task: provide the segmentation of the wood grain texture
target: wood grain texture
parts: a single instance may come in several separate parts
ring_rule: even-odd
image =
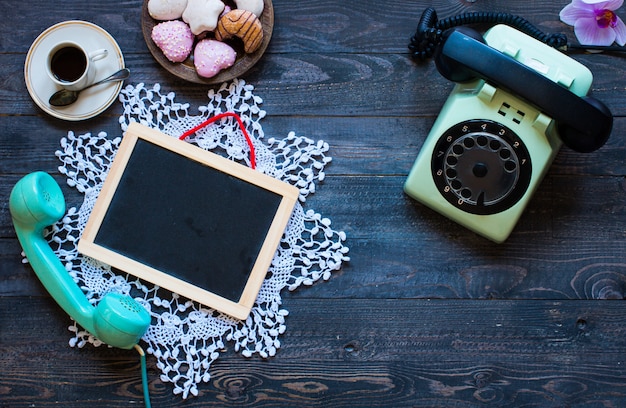
[[[200,396],[184,401],[172,394],[171,386],[160,381],[154,358],[148,356],[152,406],[221,407],[626,407],[626,314],[622,303],[626,293],[626,124],[625,76],[621,57],[602,54],[572,54],[594,72],[593,95],[608,105],[616,119],[608,145],[589,155],[562,149],[509,240],[503,245],[494,245],[408,198],[402,191],[403,182],[452,86],[438,74],[432,62],[416,63],[409,59],[407,44],[424,7],[435,6],[440,18],[466,11],[506,11],[521,15],[546,32],[563,32],[573,41],[573,29],[560,22],[557,14],[566,2],[461,0],[431,2],[398,0],[387,1],[273,0],[275,23],[271,41],[262,59],[246,74],[268,115],[262,122],[266,137],[284,138],[290,132],[328,142],[332,159],[323,182],[304,205],[332,219],[333,227],[347,233],[351,260],[327,282],[284,294],[284,305],[290,312],[279,352],[270,360],[246,359],[228,349],[212,367],[212,382],[200,387]],[[38,169],[52,173],[63,188],[69,206],[79,206],[83,196],[64,185],[54,154],[66,133],[106,132],[112,137],[120,136],[121,103],[115,103],[103,114],[86,122],[70,123],[46,116],[30,99],[23,79],[23,64],[30,44],[45,28],[66,19],[84,19],[100,25],[117,38],[131,72],[130,83],[158,84],[195,108],[207,103],[208,86],[186,82],[163,69],[150,54],[141,31],[141,1],[95,0],[87,4],[73,0],[16,2],[0,0],[5,13],[0,21],[0,373],[0,407],[60,406],[75,407],[142,406],[139,365],[135,352],[89,346],[79,350],[67,347],[70,320],[44,291],[28,265],[22,265],[8,210],[9,191],[22,175]]]
[[[287,320],[290,328],[284,338],[284,347],[271,360],[245,359],[228,351],[214,364],[212,382],[203,388],[198,398],[187,401],[184,406],[222,407],[329,406],[337,407],[386,406],[403,407],[462,406],[549,407],[603,405],[619,406],[626,396],[626,362],[622,350],[626,345],[622,302],[584,303],[573,301],[490,301],[487,308],[484,301],[357,299],[335,300],[289,299],[285,306],[291,310],[307,310],[307,313],[292,313]],[[132,352],[106,348],[69,350],[65,342],[67,335],[63,327],[68,321],[47,298],[0,298],[0,339],[4,349],[0,367],[5,374],[0,380],[0,401],[8,406],[47,406],[62,403],[65,407],[141,405],[137,358]],[[153,406],[177,406],[179,401],[166,386],[154,379],[150,383]],[[13,315],[26,307],[36,308],[41,313],[28,313],[18,322]],[[18,347],[18,343],[28,343],[30,348]],[[157,378],[157,371],[150,369],[152,378]],[[345,311],[330,314],[329,309]],[[15,346],[4,347],[9,342]]]

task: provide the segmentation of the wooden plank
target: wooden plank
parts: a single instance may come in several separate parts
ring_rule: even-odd
[[[432,63],[417,66],[405,54],[302,54],[268,54],[244,78],[256,87],[255,93],[264,98],[264,108],[270,113],[276,115],[337,116],[433,116],[438,113],[454,84],[440,76]],[[182,101],[195,105],[205,103],[207,89],[176,78],[158,66],[149,54],[125,54],[126,66],[131,69],[131,76],[127,83],[147,82],[148,87],[158,82],[164,90],[175,91]],[[23,71],[23,56],[16,54],[0,54],[0,75],[7,78],[8,84],[0,93],[0,101],[9,115],[41,115],[41,111],[31,100],[24,84]],[[614,92],[612,81],[623,74],[614,72],[614,60],[606,60],[607,56],[600,56],[591,63],[586,63],[594,73],[597,79],[592,88],[593,95],[605,103],[616,116],[623,116],[626,112],[621,94]],[[104,116],[120,114],[117,103],[105,112]]]
[[[401,53],[406,52],[406,42],[413,33],[423,10],[434,4],[425,1],[409,2],[398,0],[388,0],[382,8],[379,3],[350,0],[339,2],[328,0],[303,0],[296,3],[286,0],[274,0],[275,26],[269,51],[278,53],[310,51],[321,52],[350,52],[369,53],[373,51]],[[0,46],[0,52],[21,52],[46,27],[69,18],[88,20],[103,27],[117,38],[121,48],[127,52],[147,51],[140,28],[141,2],[119,2],[113,7],[104,0],[93,1],[88,8],[82,4],[69,1],[63,2],[63,7],[50,8],[46,0],[35,0],[27,3],[14,4],[6,10],[5,24],[11,23],[11,35],[4,38]],[[467,11],[505,11],[522,16],[546,32],[561,32],[573,37],[573,29],[558,20],[558,13],[563,5],[550,2],[533,2],[533,7],[513,2],[486,0],[479,3],[442,3],[434,5],[441,19]]]
[[[408,59],[408,39],[413,33],[421,12],[428,4],[411,5],[407,14],[406,5],[398,1],[385,4],[390,13],[380,13],[378,5],[355,1],[345,2],[278,2],[276,6],[276,28],[266,57],[245,78],[256,85],[258,89],[275,91],[281,97],[271,98],[271,93],[264,95],[272,114],[381,115],[436,115],[452,85],[438,75],[433,63],[417,64]],[[94,3],[93,8],[69,7],[75,17],[90,20],[108,29],[118,41],[125,55],[126,63],[133,73],[130,81],[150,79],[184,94],[188,98],[203,98],[205,90],[170,75],[152,59],[139,29],[140,7],[126,3],[120,7],[124,14],[112,13],[108,3]],[[39,112],[29,98],[23,82],[23,62],[29,46],[39,33],[50,25],[67,18],[68,12],[63,8],[35,19],[31,13],[38,7],[29,3],[8,8],[10,15],[5,21],[19,22],[0,48],[0,74],[5,80],[0,93],[0,97],[11,109],[10,114],[35,114]],[[625,106],[619,93],[615,91],[615,78],[624,77],[614,56],[575,54],[575,58],[587,65],[595,75],[593,94],[608,105],[615,115],[624,115]],[[557,21],[559,5],[538,5],[532,9],[511,4],[505,11],[522,14],[545,30],[571,32],[571,28]],[[439,11],[442,18],[466,10],[492,10],[502,6],[485,2],[472,7],[448,6]],[[22,21],[29,15],[29,22]],[[45,4],[38,9],[46,10]]]
[[[334,159],[325,170],[328,175],[376,175],[383,176],[407,175],[434,121],[434,117],[332,117],[316,116],[312,117],[284,116],[271,113],[271,107],[265,101],[261,108],[267,109],[268,116],[261,121],[266,138],[285,139],[291,130],[299,136],[305,136],[316,141],[323,140],[330,144],[328,155]],[[123,135],[115,116],[122,114],[121,104],[115,103],[110,109],[112,116],[101,116],[86,122],[71,123],[43,116],[9,116],[0,121],[0,157],[11,158],[11,160],[0,160],[0,178],[7,174],[25,174],[34,170],[55,171],[60,162],[54,153],[60,148],[60,140],[71,131],[78,134],[105,132],[111,139]],[[626,132],[626,121],[617,117],[613,134],[606,145],[596,152],[585,154],[578,153],[563,147],[549,171],[550,175],[594,175],[621,176],[626,174],[626,164],[623,153],[626,148],[626,140],[619,136]],[[197,105],[192,105],[190,113],[195,114]],[[201,103],[208,103],[206,96]],[[265,98],[262,90],[259,95]]]
[[[452,86],[436,73],[432,65],[426,68],[432,75],[432,82],[425,88],[420,78],[425,74],[414,68],[406,55],[380,55],[372,56],[355,54],[335,55],[305,54],[278,55],[266,55],[245,79],[256,86],[256,94],[264,96],[264,109],[273,114],[324,115],[336,116],[355,115],[413,115],[417,112],[433,115],[439,110]],[[125,55],[126,66],[131,70],[130,84],[150,78],[148,86],[159,82],[164,90],[175,90],[182,100],[194,104],[206,102],[207,88],[177,79],[158,66],[148,53]],[[0,75],[12,79],[8,89],[0,94],[0,100],[10,115],[32,115],[41,113],[31,100],[24,84],[23,73],[23,56],[12,54],[0,54]],[[106,113],[119,112],[119,108],[109,108]]]
[[[623,321],[626,317],[621,302],[537,301],[368,300],[362,299],[316,300],[299,298],[289,300],[283,305],[291,311],[281,349],[270,360],[246,359],[230,351],[225,352],[212,367],[212,381],[201,386],[199,398],[187,401],[186,406],[266,406],[279,407],[306,406],[454,407],[463,406],[584,406],[601,400],[607,406],[620,406],[626,399],[626,339]],[[69,349],[66,342],[70,335],[64,328],[69,321],[49,299],[20,297],[11,299],[0,298],[0,344],[4,345],[0,360],[0,399],[6,406],[61,405],[67,407],[141,405],[138,359],[132,351],[98,348]],[[153,406],[175,406],[182,402],[171,393],[171,385],[160,383],[153,356],[148,356],[151,394]],[[25,308],[36,312],[23,314]]]
[[[622,177],[582,177],[548,176],[525,212],[509,240],[501,245],[495,245],[408,198],[402,191],[403,176],[334,177],[330,175],[308,201],[305,206],[331,218],[334,228],[347,232],[351,261],[327,284],[316,285],[306,290],[314,297],[392,297],[479,298],[601,299],[624,297],[626,284],[626,265],[623,255],[626,251],[626,227],[624,223],[626,195]],[[0,256],[7,261],[0,263],[0,279],[8,284],[0,286],[5,295],[28,294],[33,287],[33,277],[20,265],[19,252],[10,224],[8,210],[0,214],[4,239],[0,241]],[[0,187],[8,195],[9,188],[5,180]],[[77,206],[81,203],[75,201],[70,205]]]

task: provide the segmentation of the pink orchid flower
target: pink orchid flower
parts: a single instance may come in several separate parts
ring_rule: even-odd
[[[623,4],[624,0],[572,0],[572,2],[563,8],[559,15],[562,21],[567,24],[574,26],[574,32],[579,42],[584,45],[589,45],[608,46],[615,42],[621,46],[626,45],[626,26],[622,20],[616,15],[615,10],[619,9]]]

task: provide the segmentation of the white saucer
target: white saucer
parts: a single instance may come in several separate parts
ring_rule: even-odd
[[[107,57],[94,63],[97,69],[96,82],[125,67],[122,53],[115,39],[107,32],[95,24],[83,21],[66,21],[57,24],[47,29],[37,37],[31,46],[26,58],[24,72],[26,85],[31,97],[36,104],[47,113],[58,118],[70,121],[77,121],[91,118],[103,112],[116,100],[122,86],[122,81],[110,82],[98,85],[82,92],[76,102],[68,106],[62,107],[51,106],[48,102],[50,96],[61,88],[52,82],[47,73],[46,68],[48,51],[57,43],[64,40],[71,40],[80,44],[88,50],[93,50],[104,48],[108,51]]]

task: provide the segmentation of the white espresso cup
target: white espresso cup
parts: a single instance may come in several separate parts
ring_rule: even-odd
[[[55,45],[48,54],[47,65],[47,70],[52,81],[61,87],[70,90],[79,90],[89,85],[94,82],[96,75],[96,68],[94,62],[105,58],[108,54],[107,49],[100,49],[89,52],[82,46],[72,41],[64,41]]]

